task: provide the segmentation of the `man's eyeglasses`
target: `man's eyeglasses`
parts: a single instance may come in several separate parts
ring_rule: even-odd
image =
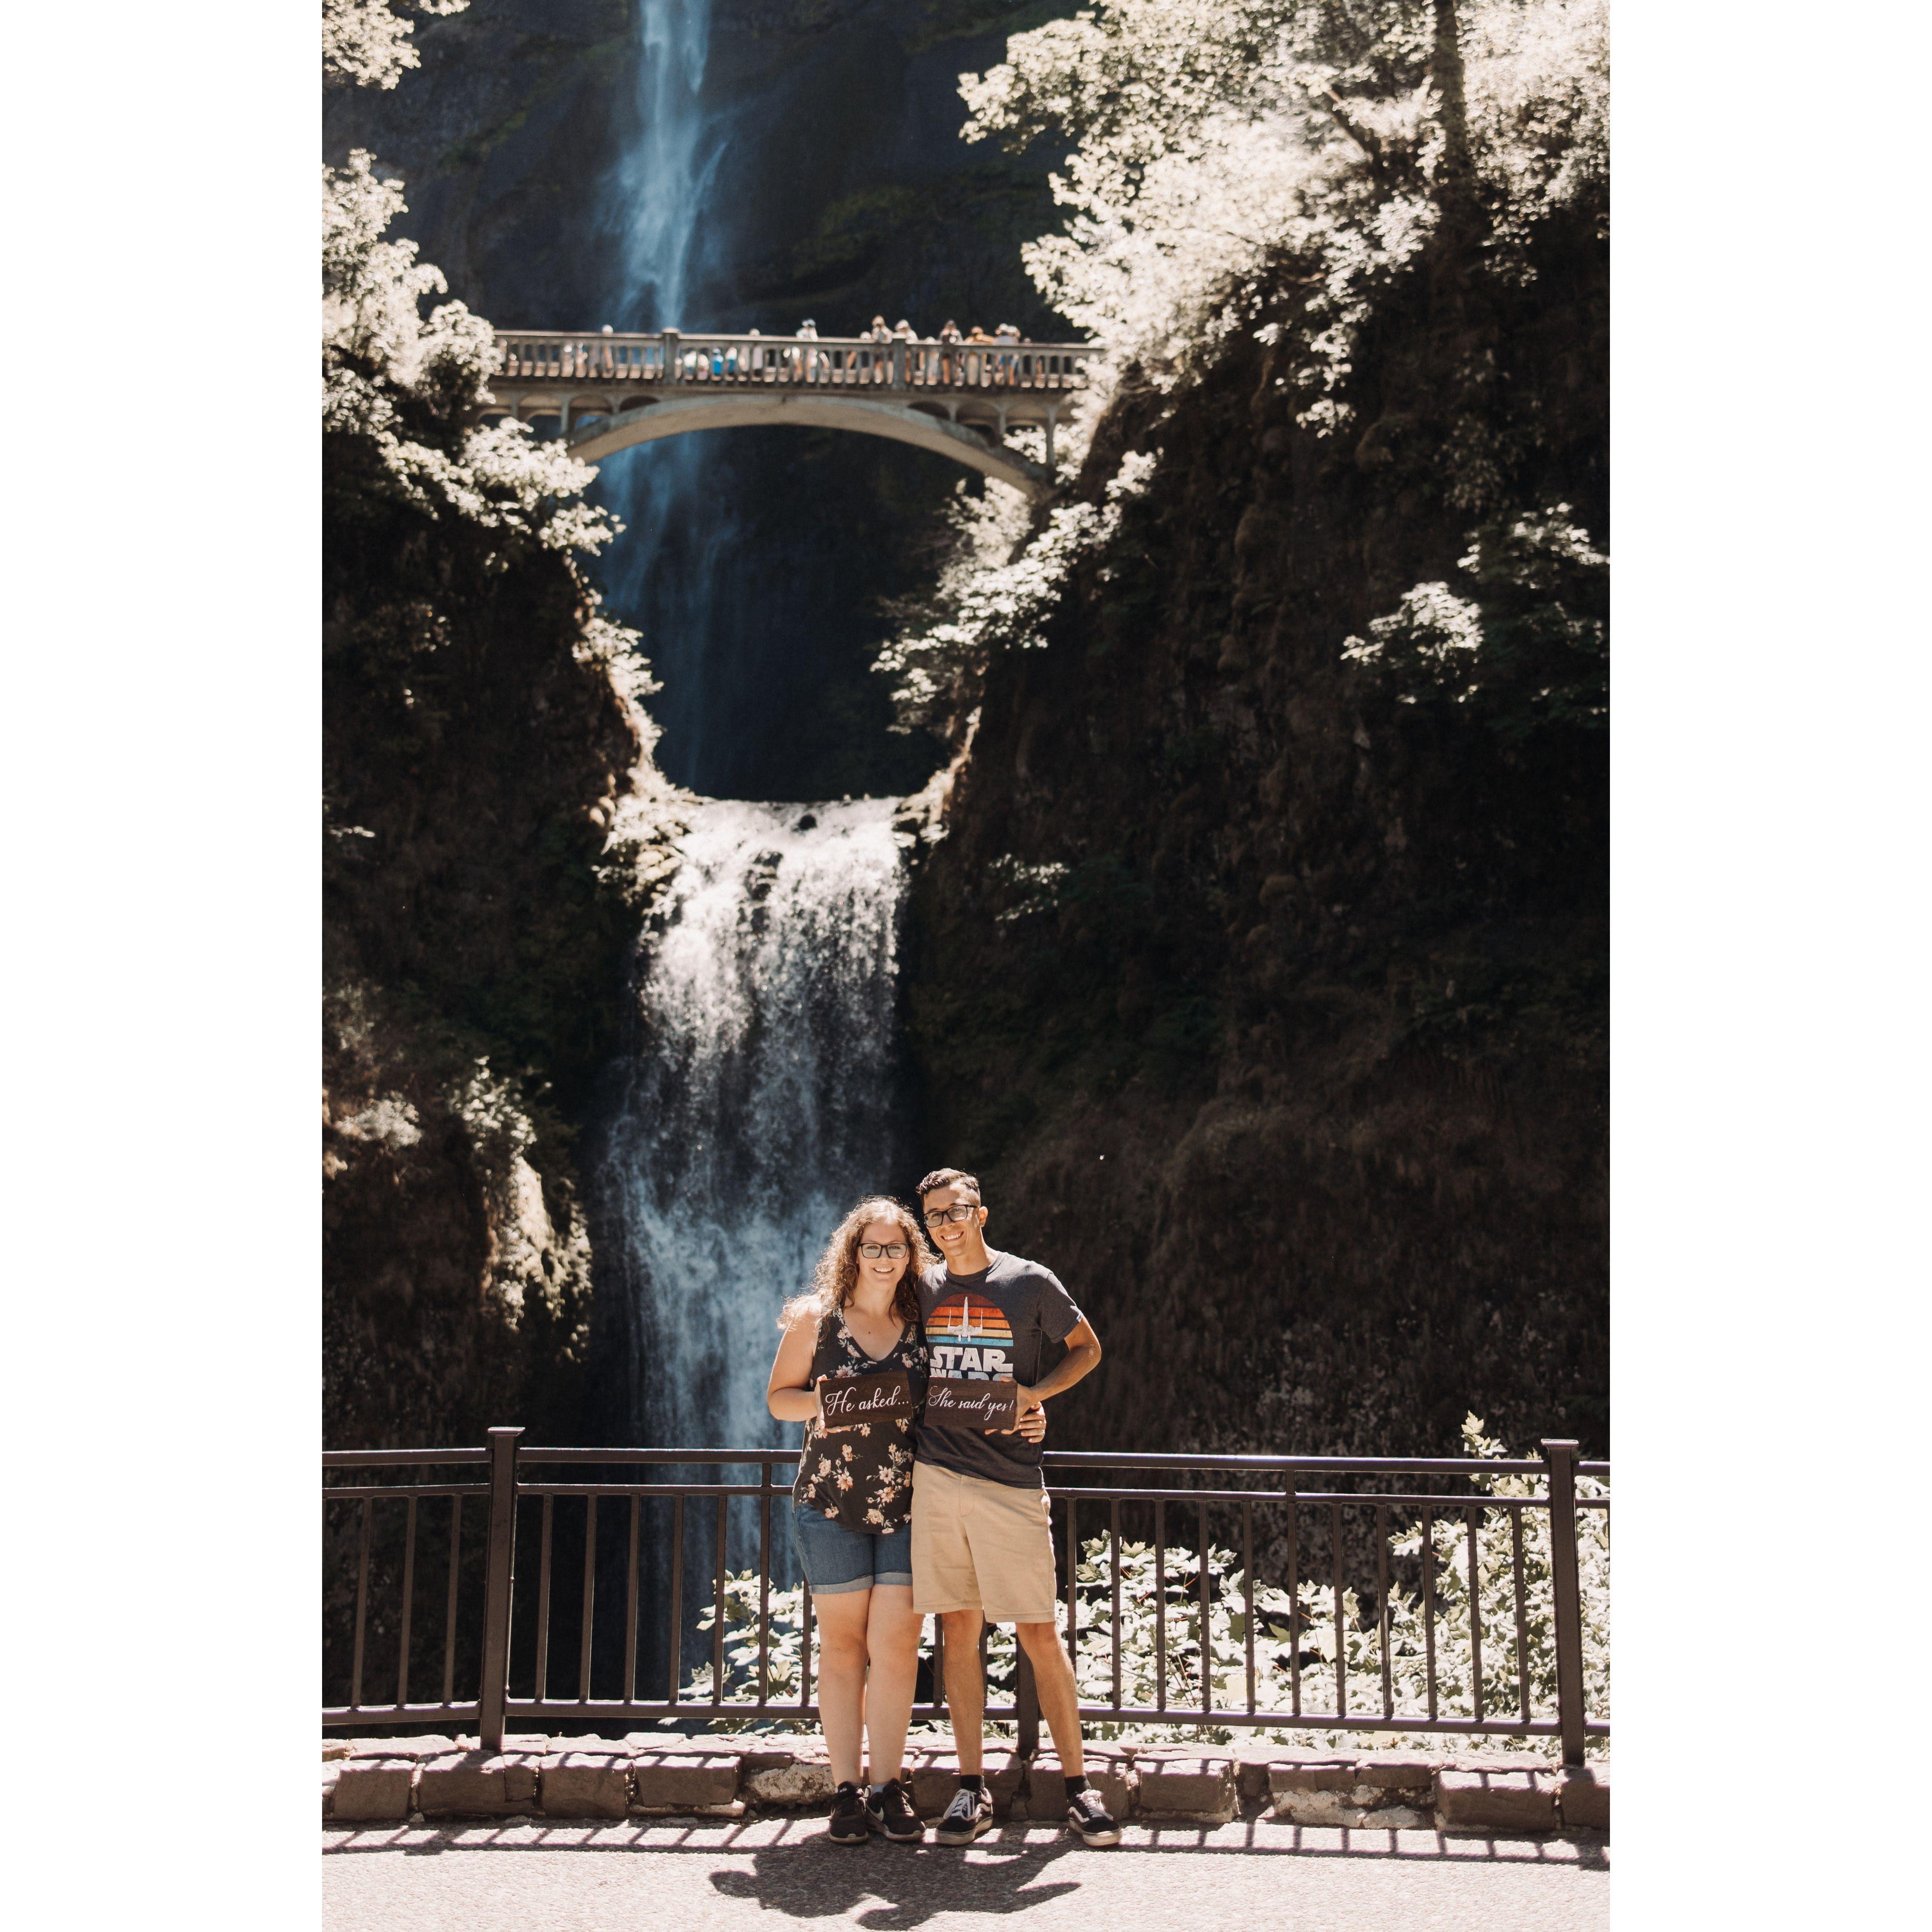
[[[904,1258],[909,1252],[908,1244],[902,1243],[882,1244],[874,1243],[861,1243],[858,1250],[860,1256],[868,1261],[884,1258],[898,1260]]]
[[[922,1216],[928,1226],[936,1227],[944,1222],[961,1222],[968,1220],[977,1211],[977,1204],[962,1202],[954,1204],[944,1210],[929,1210]]]

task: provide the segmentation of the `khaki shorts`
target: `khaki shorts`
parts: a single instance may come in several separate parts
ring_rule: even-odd
[[[1043,1488],[1022,1488],[970,1477],[918,1462],[914,1467],[910,1528],[914,1609],[922,1614],[977,1608],[989,1622],[1052,1623],[1058,1606],[1048,1503]]]

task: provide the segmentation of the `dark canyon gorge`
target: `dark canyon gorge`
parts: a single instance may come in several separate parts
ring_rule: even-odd
[[[1607,1450],[1607,734],[1548,670],[1536,564],[1490,598],[1516,643],[1476,691],[1444,694],[1351,647],[1417,588],[1465,586],[1544,511],[1606,541],[1608,244],[1594,190],[1528,226],[1502,274],[1479,205],[1449,211],[1359,320],[1342,387],[1354,418],[1339,434],[1297,406],[1290,371],[1324,328],[1306,249],[1287,241],[1245,273],[1237,328],[1127,359],[1060,507],[1095,520],[1032,638],[968,667],[926,730],[901,731],[873,658],[939,571],[960,471],[925,453],[826,430],[716,431],[613,458],[580,504],[501,460],[468,482],[462,438],[483,379],[458,328],[403,354],[373,325],[330,352],[363,409],[332,415],[325,433],[325,1433],[335,1446],[467,1442],[506,1420],[552,1442],[638,1439],[640,1362],[675,1352],[640,1318],[617,1161],[686,1162],[694,1129],[644,1066],[719,975],[704,958],[670,970],[667,936],[705,932],[699,861],[740,898],[761,940],[806,876],[863,901],[872,976],[839,994],[793,974],[785,1024],[819,1025],[814,1068],[847,1056],[890,1118],[838,1119],[828,1186],[852,1186],[874,1146],[896,1193],[941,1160],[981,1175],[994,1245],[1040,1257],[1064,1276],[1107,1345],[1100,1370],[1054,1407],[1056,1445],[1446,1454],[1468,1410],[1514,1444],[1564,1433]],[[328,160],[367,149],[408,203],[394,222],[475,314],[506,327],[857,331],[877,313],[1067,337],[1019,254],[1060,221],[1048,181],[1067,142],[964,143],[956,82],[1054,8],[715,0],[695,87],[682,315],[646,314],[622,264],[622,166],[649,103],[633,0],[475,0],[464,14],[417,20],[423,66],[394,88],[328,94]],[[754,1310],[745,1346],[761,1349],[802,1236],[781,1230],[720,1252],[716,1280]],[[775,1080],[754,1036],[718,1094],[752,1106]],[[896,1022],[893,1065],[851,1050],[851,1015]],[[611,542],[572,533],[607,508],[631,527]],[[762,1186],[783,1186],[788,1149],[754,1162]],[[842,872],[823,840],[857,839]]]

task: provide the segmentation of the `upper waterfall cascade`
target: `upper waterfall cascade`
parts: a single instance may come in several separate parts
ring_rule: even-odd
[[[638,1438],[664,1447],[779,1444],[764,1399],[782,1300],[808,1286],[814,1262],[836,1222],[864,1194],[892,1186],[901,1146],[896,1046],[898,930],[906,875],[890,800],[802,806],[715,800],[696,810],[659,932],[650,935],[638,992],[641,1041],[603,1160],[600,1186],[622,1250],[617,1263],[633,1300]]]

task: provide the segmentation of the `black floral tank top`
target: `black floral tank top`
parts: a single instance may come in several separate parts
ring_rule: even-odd
[[[916,1420],[915,1416],[878,1418],[826,1433],[814,1420],[807,1421],[793,1499],[856,1532],[886,1534],[909,1521]],[[909,1375],[915,1399],[922,1397],[930,1358],[920,1324],[910,1324],[890,1351],[876,1360],[866,1354],[847,1327],[842,1312],[833,1311],[820,1321],[811,1370],[812,1380],[902,1371]]]

